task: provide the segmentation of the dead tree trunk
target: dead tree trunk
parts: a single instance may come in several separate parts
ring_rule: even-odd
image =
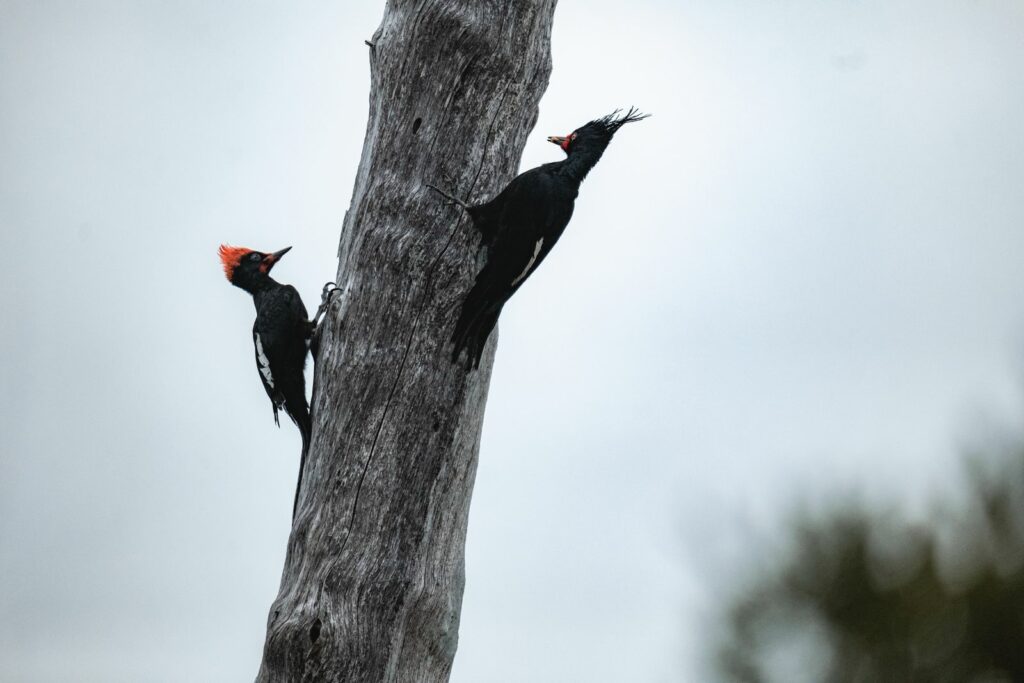
[[[458,308],[475,275],[478,237],[463,210],[445,203],[423,184],[432,182],[472,201],[491,196],[513,177],[550,73],[550,30],[556,0],[388,0],[383,21],[368,47],[372,78],[368,129],[351,203],[340,238],[338,282],[346,289],[325,320],[314,384],[312,442],[278,596],[271,608],[259,681],[355,681],[428,683],[448,680],[456,647],[464,577],[464,541],[496,334],[492,337],[478,372],[451,362],[451,335]]]

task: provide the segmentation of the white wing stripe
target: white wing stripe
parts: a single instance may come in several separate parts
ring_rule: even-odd
[[[536,242],[534,253],[526,266],[526,267],[519,276],[512,281],[511,286],[515,286],[517,284],[527,276],[534,264],[541,250],[543,243],[543,237]]]
[[[259,333],[255,334],[255,344],[258,362],[260,371],[268,385],[272,388],[274,387],[274,383],[270,367],[269,361],[264,352]]]

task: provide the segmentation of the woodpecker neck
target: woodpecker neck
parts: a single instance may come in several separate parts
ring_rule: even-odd
[[[244,273],[239,273],[231,283],[246,291],[255,296],[256,294],[280,285],[275,280],[268,275],[260,272],[252,273]]]
[[[608,139],[600,138],[579,140],[571,147],[568,157],[563,161],[562,173],[580,183],[600,159],[611,140],[610,136]]]

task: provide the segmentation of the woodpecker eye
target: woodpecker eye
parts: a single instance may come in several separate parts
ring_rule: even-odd
[[[253,252],[249,257],[250,260],[254,262],[262,260],[261,259],[261,257],[259,253]]]

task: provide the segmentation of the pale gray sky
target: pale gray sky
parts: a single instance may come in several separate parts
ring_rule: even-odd
[[[1024,134],[1024,7],[1017,0],[776,2],[560,0],[553,35],[554,73],[522,162],[525,168],[560,157],[544,138],[631,103],[656,116],[622,131],[582,189],[574,219],[557,249],[504,312],[470,523],[464,609],[453,682],[704,681],[700,668],[721,587],[759,559],[745,551],[753,529],[763,534],[793,502],[854,486],[914,502],[950,478],[963,428],[977,412],[1006,420],[1020,409],[1018,387],[1024,338]],[[0,337],[0,679],[7,681],[238,681],[256,675],[268,607],[276,593],[287,537],[298,439],[292,428],[275,429],[251,359],[251,302],[224,281],[215,254],[222,240],[263,249],[295,246],[275,272],[311,300],[336,269],[335,251],[364,134],[368,84],[366,46],[384,10],[381,2],[0,2],[0,225],[6,240]]]

